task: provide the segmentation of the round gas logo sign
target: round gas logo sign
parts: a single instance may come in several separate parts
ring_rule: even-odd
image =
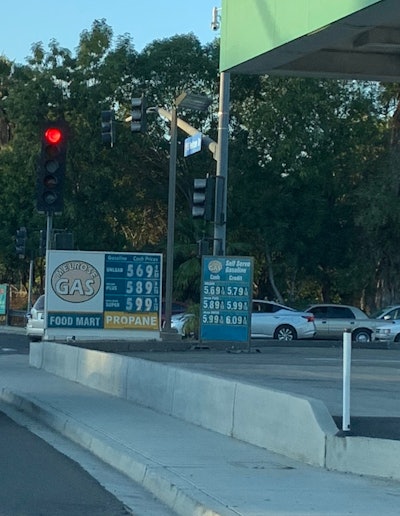
[[[101,284],[101,278],[99,273],[94,266],[84,261],[72,260],[60,264],[54,271],[52,275],[51,282],[53,290],[59,298],[72,303],[80,303],[85,302],[93,298],[99,291]]]

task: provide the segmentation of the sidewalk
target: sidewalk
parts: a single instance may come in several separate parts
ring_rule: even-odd
[[[399,515],[398,498],[400,487],[398,482],[327,471],[309,466],[253,446],[103,393],[29,366],[27,356],[8,355],[0,358],[0,398],[53,427],[145,487],[180,515],[262,516],[293,515],[299,516],[324,515],[376,516],[376,514]]]

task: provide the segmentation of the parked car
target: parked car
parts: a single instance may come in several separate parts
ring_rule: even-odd
[[[297,339],[305,339],[312,338],[315,332],[314,319],[312,314],[297,311],[289,307],[271,301],[259,300],[253,300],[252,306],[251,323],[251,338],[272,338],[284,341],[289,341]],[[192,322],[194,314],[186,313],[171,317],[171,327],[176,329],[182,337],[190,336],[190,332],[196,334]]]
[[[253,300],[252,306],[251,325],[251,338],[273,338],[278,340],[287,341],[312,338],[316,331],[313,314],[299,311],[281,304],[270,301],[260,300]]]
[[[185,303],[177,301],[172,301],[171,308],[172,313],[171,315],[181,314],[186,312],[189,306]],[[162,303],[161,325],[161,327],[163,327],[165,323],[165,300],[163,300]]]
[[[400,305],[391,305],[380,310],[374,314],[373,313],[372,318],[381,319],[389,321],[396,320],[400,319]]]
[[[306,311],[313,314],[315,318],[316,333],[315,339],[342,339],[344,330],[350,329],[352,333],[352,340],[356,342],[371,342],[373,333],[376,327],[382,323],[382,319],[370,318],[367,314],[357,307],[348,305],[330,304],[316,304],[307,308]]]
[[[198,338],[198,328],[194,327],[199,325],[197,324],[193,324],[194,318],[195,320],[195,315],[191,313],[182,313],[178,314],[172,315],[171,320],[171,328],[176,330],[178,334],[184,338],[191,337]]]
[[[36,301],[27,315],[26,334],[30,341],[38,341],[42,339],[44,332],[44,306],[45,296],[41,295]]]
[[[380,325],[375,329],[374,338],[377,341],[384,342],[388,344],[395,342],[400,342],[400,319],[394,319]]]

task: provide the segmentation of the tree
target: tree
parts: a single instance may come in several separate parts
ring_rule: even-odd
[[[367,83],[244,76],[233,76],[231,93],[227,253],[255,256],[256,296],[271,297],[297,305],[314,300],[346,301],[371,307],[397,299],[399,290],[398,228],[399,160],[398,90],[391,86]],[[34,254],[45,219],[34,208],[37,157],[40,141],[40,128],[45,120],[66,119],[70,128],[64,213],[54,219],[55,226],[73,231],[77,247],[83,250],[146,251],[166,252],[170,123],[149,112],[147,134],[132,134],[125,120],[131,111],[131,98],[145,94],[149,106],[170,110],[176,97],[184,91],[206,94],[214,100],[208,114],[179,109],[179,116],[217,140],[218,83],[218,42],[203,47],[193,34],[155,41],[138,54],[129,35],[114,38],[112,29],[102,20],[96,20],[90,29],[83,32],[75,55],[52,40],[47,50],[37,42],[26,64],[18,65],[0,59],[0,186],[2,190],[0,241],[0,276],[7,282],[19,277],[27,264],[15,261],[13,235],[19,226],[28,226],[29,250]],[[207,150],[184,159],[182,142],[187,135],[179,132],[178,145],[175,238],[175,296],[198,301],[200,272],[196,241],[213,230],[211,225],[192,220],[190,207],[193,178],[215,174],[215,162]],[[117,115],[117,142],[113,148],[102,147],[100,135],[100,111],[113,108]]]
[[[163,99],[163,106],[171,107],[172,82],[156,83],[156,71],[163,64],[165,77],[174,70],[182,70],[182,58],[191,66],[191,79],[184,73],[174,87],[179,92],[190,86],[200,88],[204,83],[201,75],[207,67],[211,69],[210,58],[193,35],[177,37],[150,46],[139,56],[128,36],[118,37],[114,45],[112,30],[103,20],[93,22],[91,30],[82,32],[76,56],[53,40],[46,51],[41,43],[32,45],[32,54],[26,65],[0,67],[0,84],[7,88],[7,98],[3,105],[13,132],[12,141],[0,150],[0,179],[4,185],[4,201],[2,206],[4,226],[4,239],[9,245],[3,247],[3,260],[13,263],[13,243],[10,237],[19,225],[29,225],[32,238],[46,224],[43,216],[36,213],[33,201],[35,194],[36,158],[39,151],[40,127],[45,120],[65,119],[70,128],[64,210],[62,216],[55,216],[55,227],[66,228],[73,231],[78,248],[89,250],[100,249],[165,251],[168,189],[169,144],[167,139],[169,132],[168,124],[156,117],[149,121],[149,134],[132,136],[129,125],[123,122],[130,111],[131,98],[141,92],[145,93],[150,105]],[[204,164],[210,167],[211,158],[194,159],[189,167],[179,155],[178,164],[177,219],[189,220],[190,212],[188,204],[191,173],[195,174],[192,164]],[[114,107],[117,114],[117,143],[112,149],[102,147],[100,136],[100,111]],[[168,63],[163,62],[162,46],[175,57]],[[209,88],[213,88],[211,78]]]
[[[354,300],[361,297],[361,280],[348,282],[338,280],[354,263],[359,239],[355,230],[353,193],[362,181],[366,169],[376,157],[376,148],[370,143],[378,141],[374,131],[376,127],[374,103],[364,89],[345,82],[270,78],[264,78],[255,95],[235,104],[234,113],[239,129],[237,133],[248,149],[246,155],[247,162],[243,165],[232,144],[235,167],[231,177],[231,189],[238,193],[233,200],[232,213],[235,223],[245,228],[246,238],[257,242],[260,259],[264,254],[264,265],[259,271],[266,276],[273,265],[281,286],[274,296],[293,300],[300,295],[306,284],[309,296],[326,300]],[[260,290],[262,294],[272,294],[267,285],[268,278],[260,276]],[[312,280],[319,288],[310,291]]]

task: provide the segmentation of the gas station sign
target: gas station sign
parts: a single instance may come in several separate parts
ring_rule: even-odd
[[[45,334],[47,338],[69,336],[91,338],[159,338],[161,308],[162,254],[59,251],[49,251],[47,261],[45,314],[46,325]]]
[[[202,264],[201,303],[200,322],[200,336],[202,340],[214,340],[244,342],[249,342],[251,325],[252,284],[253,278],[253,257],[234,257],[204,256]]]

